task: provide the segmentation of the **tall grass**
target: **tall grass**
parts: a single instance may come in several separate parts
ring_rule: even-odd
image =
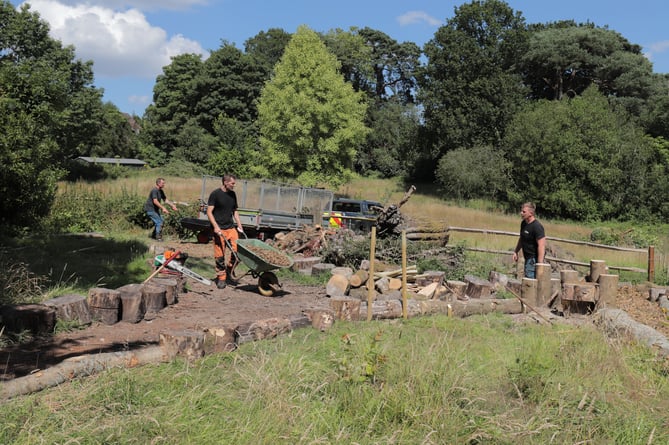
[[[328,333],[300,329],[288,337],[244,345],[230,355],[213,355],[195,363],[182,362],[113,371],[5,403],[5,413],[0,421],[0,442],[17,444],[68,443],[291,444],[295,443],[420,444],[545,444],[581,443],[660,444],[669,442],[669,425],[664,414],[669,407],[668,365],[646,350],[624,343],[610,343],[591,327],[518,325],[505,316],[489,315],[462,320],[440,316],[397,321],[364,323],[339,323]]]

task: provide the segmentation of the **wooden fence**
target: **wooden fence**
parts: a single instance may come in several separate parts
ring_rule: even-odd
[[[639,253],[647,253],[647,268],[643,269],[634,267],[608,265],[609,270],[628,271],[646,274],[648,281],[653,282],[655,275],[655,251],[654,246],[650,246],[646,249],[620,247],[600,244],[584,241],[573,240],[547,236],[547,241],[558,241],[558,242],[585,246],[602,249]],[[519,235],[518,232],[514,232],[474,228],[458,227],[449,226],[446,232],[464,232],[506,236],[511,236],[517,239]],[[552,257],[547,255],[544,260],[578,266],[590,267],[590,263],[581,262],[565,259]],[[513,251],[479,248],[467,247],[465,250],[504,255],[511,255]]]

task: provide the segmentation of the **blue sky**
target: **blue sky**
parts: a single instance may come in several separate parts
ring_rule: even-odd
[[[113,102],[120,110],[141,116],[151,100],[154,81],[172,56],[184,53],[198,53],[206,57],[209,51],[219,48],[224,40],[242,49],[245,40],[271,28],[280,28],[291,33],[303,24],[320,33],[336,28],[368,27],[382,31],[398,41],[411,41],[421,46],[431,38],[439,27],[454,15],[454,8],[470,1],[436,0],[340,0],[334,1],[304,0],[32,0],[27,2],[50,24],[52,37],[75,46],[79,58],[94,61],[95,85],[105,90],[104,100]],[[665,0],[640,0],[633,2],[618,0],[506,0],[513,9],[522,13],[527,23],[541,23],[566,19],[593,23],[617,31],[631,42],[640,45],[658,73],[669,73],[669,3]],[[12,4],[19,5],[25,2],[12,0]]]

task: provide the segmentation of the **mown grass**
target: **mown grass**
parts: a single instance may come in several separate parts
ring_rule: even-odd
[[[338,323],[326,334],[310,329],[299,330],[284,338],[243,345],[233,353],[208,356],[194,364],[183,361],[131,369],[117,369],[4,403],[4,412],[0,425],[0,443],[27,444],[53,443],[252,444],[304,443],[411,444],[657,444],[669,442],[669,423],[665,414],[669,408],[668,362],[657,359],[649,350],[625,343],[611,343],[592,327],[518,325],[502,314],[458,319],[442,316],[383,322]]]

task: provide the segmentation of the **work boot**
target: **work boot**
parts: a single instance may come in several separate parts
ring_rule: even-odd
[[[226,279],[224,279],[216,278],[215,280],[217,288],[219,289],[223,289],[227,286]]]

